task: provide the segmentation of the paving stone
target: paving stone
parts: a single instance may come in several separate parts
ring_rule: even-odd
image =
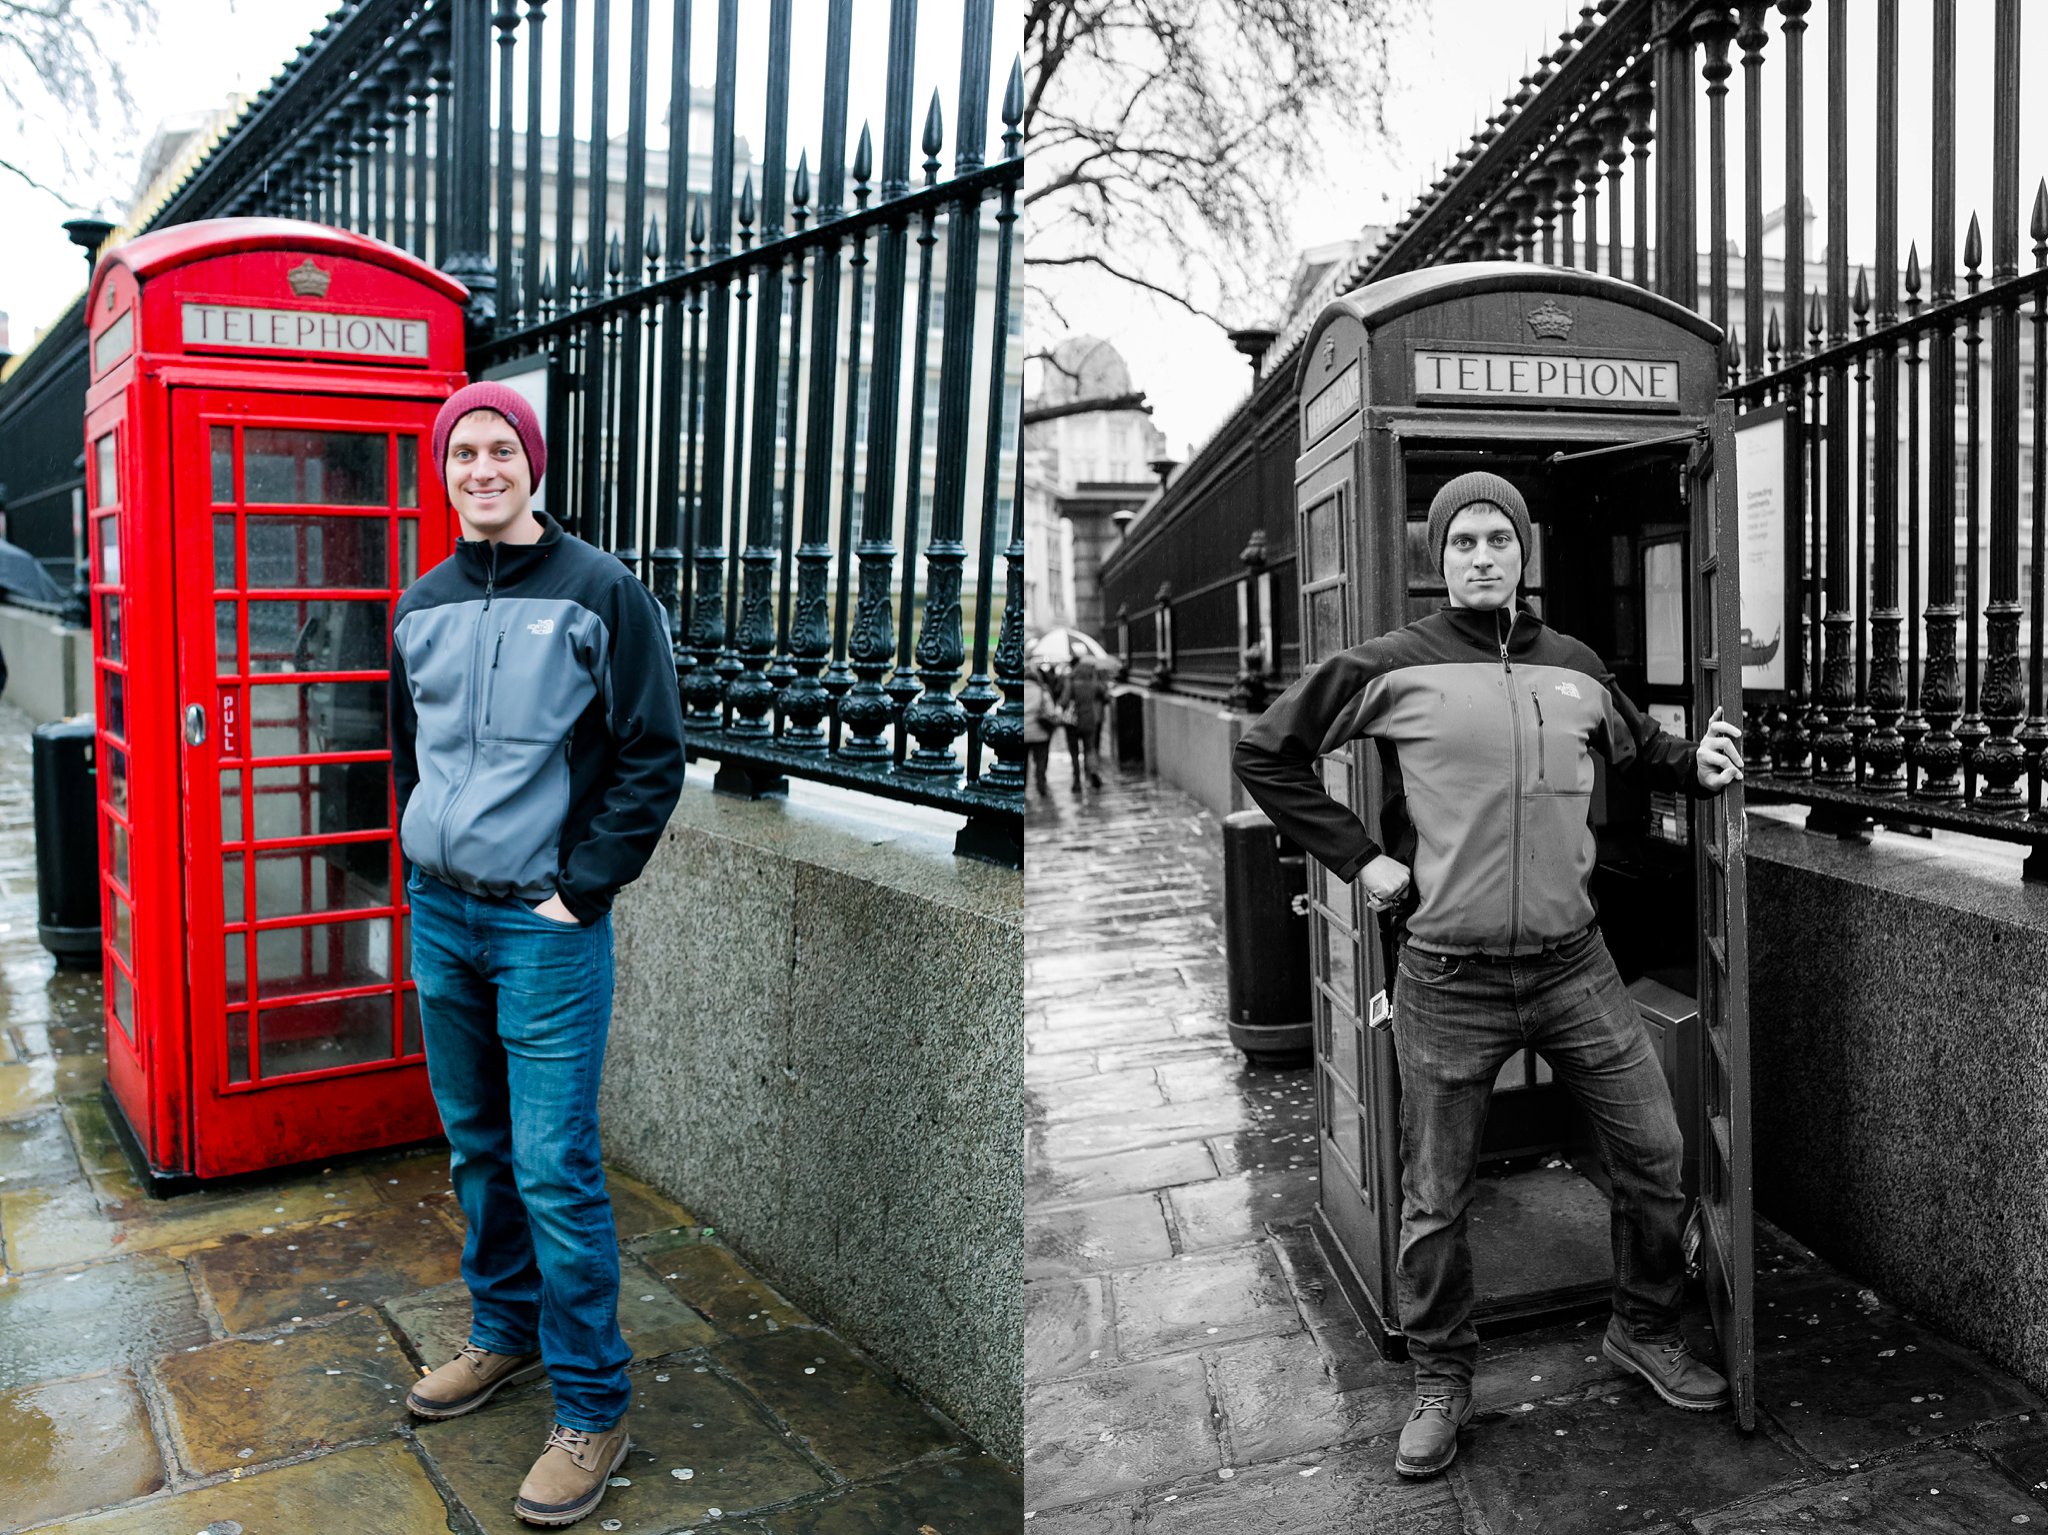
[[[1140,1010],[1120,1020],[1032,1035],[1027,1040],[1027,1052],[1039,1054],[1051,1054],[1081,1050],[1097,1051],[1114,1048],[1122,1049],[1149,1043],[1170,1042],[1176,1054],[1186,1049],[1186,1043],[1178,1034],[1169,1015],[1163,1011]],[[1034,990],[1039,983],[1034,975],[1031,982]],[[1093,996],[1097,989],[1091,986],[1085,989]]]
[[[935,1535],[997,1535],[1023,1528],[1022,1486],[1015,1474],[987,1455],[975,1455],[920,1468],[903,1475],[754,1518],[721,1522],[715,1527],[729,1535],[904,1535],[927,1529]],[[1044,1526],[1035,1520],[1030,1527],[1033,1535],[1043,1535]]]
[[[36,1270],[73,1267],[115,1255],[123,1233],[120,1224],[104,1211],[89,1184],[74,1184],[13,1190],[0,1185],[0,1238],[4,1238],[7,1267],[15,1274]]]
[[[1569,1324],[1518,1337],[1483,1342],[1473,1384],[1473,1399],[1479,1411],[1507,1410],[1561,1396],[1578,1394],[1590,1386],[1604,1383],[1613,1392],[1636,1379],[1607,1360],[1600,1350],[1606,1322],[1604,1318],[1579,1326]],[[1687,1328],[1688,1335],[1704,1343],[1699,1328]]]
[[[412,1206],[420,1201],[450,1194],[448,1149],[440,1147],[428,1150],[413,1151],[361,1164],[356,1169],[375,1189],[379,1198],[395,1205]]]
[[[76,1151],[78,1161],[88,1174],[122,1173],[127,1171],[127,1160],[104,1102],[99,1096],[95,1096],[66,1103],[63,1107],[63,1117]]]
[[[1223,1460],[1200,1354],[1187,1354],[1026,1387],[1026,1508],[1036,1510],[1095,1499],[1219,1468]]]
[[[60,1112],[48,1111],[31,1117],[0,1123],[0,1189],[21,1189],[79,1180],[83,1173]]]
[[[402,1350],[375,1314],[365,1310],[324,1326],[298,1328],[269,1341],[231,1340],[164,1357],[154,1368],[168,1400],[176,1454],[196,1476],[228,1471],[388,1432],[407,1419],[401,1400],[412,1375]]]
[[[1974,1437],[1976,1443],[1990,1454],[2024,1486],[2048,1491],[2048,1448],[2048,1415],[2030,1411],[2013,1419],[1981,1428]]]
[[[136,1189],[121,1201],[103,1200],[122,1228],[115,1241],[124,1251],[153,1250],[180,1256],[239,1234],[313,1223],[337,1216],[366,1215],[383,1207],[366,1181],[358,1175],[337,1173],[235,1192],[202,1190],[159,1201]],[[115,1187],[125,1173],[105,1179],[106,1187]]]
[[[619,1471],[632,1485],[609,1490],[598,1514],[583,1527],[596,1530],[599,1520],[619,1519],[624,1535],[661,1535],[713,1519],[708,1510],[721,1510],[716,1522],[824,1490],[829,1484],[738,1391],[702,1366],[679,1365],[656,1371],[635,1369],[629,1423],[634,1447]],[[543,1389],[494,1398],[489,1410],[418,1426],[418,1440],[440,1475],[488,1535],[510,1535],[527,1530],[511,1512],[517,1488],[544,1445],[552,1414],[552,1397]],[[670,1474],[678,1469],[693,1472],[687,1480]]]
[[[1272,1250],[1263,1244],[1186,1258],[1119,1273],[1113,1278],[1118,1350],[1126,1359],[1256,1335],[1297,1329],[1303,1326]]]
[[[1166,1101],[1154,1079],[1153,1067],[1139,1067],[1119,1072],[1092,1075],[1084,1081],[1067,1083],[1056,1093],[1048,1094],[1026,1091],[1027,1120],[1032,1123],[1057,1123],[1130,1109],[1150,1109],[1163,1107]]]
[[[696,1218],[680,1205],[644,1183],[612,1168],[606,1168],[606,1179],[613,1210],[614,1223],[620,1243],[670,1228],[695,1226]]]
[[[37,1275],[0,1286],[0,1391],[122,1365],[135,1365],[161,1354],[208,1341],[211,1336],[184,1268],[176,1262],[156,1256],[138,1256],[69,1272]]]
[[[1306,1070],[1252,1065],[1241,1053],[1233,1049],[1227,1052],[1213,1050],[1198,1058],[1167,1064],[1156,1068],[1157,1082],[1169,1101],[1183,1102],[1233,1093],[1258,1094],[1278,1086],[1286,1086],[1298,1078],[1303,1079],[1308,1092],[1314,1088]]]
[[[313,1319],[339,1310],[415,1293],[458,1277],[462,1243],[432,1211],[416,1208],[375,1208],[333,1223],[283,1229],[266,1234],[234,1233],[217,1246],[195,1253],[191,1260],[231,1335],[278,1326],[298,1316]]]
[[[1882,1453],[1949,1436],[1978,1423],[2042,1409],[2040,1399],[1977,1356],[1970,1355],[1886,1307],[1888,1315],[1800,1334],[1796,1329],[1783,1341],[1759,1327],[1756,1364],[1760,1404],[1803,1451],[1836,1470],[1863,1463]]]
[[[784,1327],[808,1326],[808,1318],[743,1265],[729,1249],[700,1237],[697,1228],[687,1226],[679,1233],[660,1232],[634,1245],[637,1255],[675,1294],[724,1333],[734,1335],[769,1333]]]
[[[1458,1535],[1465,1527],[1455,1494],[1442,1479],[1417,1482],[1401,1478],[1392,1470],[1393,1440],[1382,1439],[1238,1470],[1229,1478],[1186,1483],[1148,1496],[1141,1514],[1146,1535],[1359,1535]]]
[[[57,1064],[54,1056],[0,1066],[0,1121],[40,1112],[54,1106],[57,1100]]]
[[[1818,1527],[1848,1535],[1971,1535],[1993,1529],[2009,1531],[2029,1525],[2048,1525],[2048,1510],[1998,1472],[1965,1451],[1946,1449],[1915,1456],[1855,1476],[1774,1491],[1736,1508],[1694,1518],[1693,1525],[1703,1535],[1802,1535]]]
[[[1299,1221],[1315,1209],[1320,1187],[1312,1167],[1274,1169],[1181,1186],[1166,1195],[1174,1214],[1181,1250],[1186,1251],[1245,1243],[1262,1237],[1269,1222]]]
[[[1174,1145],[1153,1147],[1116,1156],[1076,1161],[1053,1166],[1027,1164],[1025,1193],[1027,1209],[1041,1212],[1069,1205],[1216,1177],[1217,1166],[1206,1145],[1195,1141]]]
[[[1079,1275],[1139,1264],[1172,1256],[1173,1245],[1157,1195],[1141,1193],[1026,1216],[1024,1271],[1026,1280]]]
[[[451,1526],[445,1506],[411,1448],[396,1441],[339,1451],[304,1463],[279,1468],[47,1528],[36,1535],[182,1535],[237,1527],[249,1535],[290,1535],[315,1529],[350,1535],[446,1535]],[[318,1524],[308,1522],[308,1510],[319,1510]]]
[[[1536,1403],[1529,1412],[1481,1413],[1467,1430],[1449,1474],[1466,1508],[1480,1514],[1494,1533],[1571,1531],[1575,1535],[1642,1530],[1733,1502],[1808,1473],[1806,1464],[1763,1434],[1740,1434],[1729,1413],[1688,1413],[1667,1407],[1640,1381],[1611,1393]]]
[[[164,1485],[163,1469],[133,1377],[124,1371],[83,1380],[29,1386],[0,1393],[0,1520],[7,1528],[142,1497]]]
[[[873,1478],[961,1441],[918,1402],[827,1331],[803,1330],[729,1341],[712,1350],[716,1365],[757,1397],[793,1432],[796,1440],[843,1477],[855,1481]]]
[[[1344,1390],[1314,1335],[1305,1331],[1264,1338],[1218,1350],[1212,1355],[1215,1392],[1222,1407],[1231,1464],[1242,1466],[1317,1449],[1360,1437],[1397,1432],[1412,1407],[1411,1380],[1406,1366],[1385,1366],[1375,1382]]]
[[[1035,1511],[1025,1529],[1032,1535],[1134,1535],[1137,1502],[1135,1494],[1113,1500],[1090,1505]]]
[[[1115,1337],[1110,1323],[1108,1281],[1099,1275],[1081,1278],[1036,1281],[1026,1284],[1024,1375],[1028,1381],[1056,1379],[1089,1368],[1093,1362],[1116,1359]]]
[[[622,1257],[618,1319],[622,1336],[640,1361],[705,1346],[720,1338],[719,1332],[679,1299],[646,1268],[630,1257]],[[466,1285],[460,1279],[384,1304],[382,1309],[411,1345],[414,1353],[429,1369],[449,1360],[469,1338],[472,1310]]]
[[[1140,1147],[1229,1134],[1252,1124],[1251,1111],[1240,1099],[1224,1098],[1130,1109],[1079,1120],[1034,1127],[1027,1132],[1027,1145],[1044,1161],[1056,1165]]]

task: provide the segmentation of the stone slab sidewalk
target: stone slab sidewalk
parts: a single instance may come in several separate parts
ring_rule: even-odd
[[[468,1301],[458,1271],[464,1224],[449,1192],[445,1149],[360,1158],[157,1201],[135,1184],[99,1097],[105,1060],[98,975],[57,969],[38,942],[26,719],[0,705],[0,1398],[0,1530],[100,1535],[448,1535],[510,1535],[512,1498],[552,1419],[545,1380],[456,1420],[420,1424],[401,1405],[407,1384],[467,1339]],[[622,1259],[621,1327],[634,1351],[633,1451],[599,1510],[577,1528],[645,1535],[721,1531],[734,1535],[1007,1535],[1018,1527],[1019,1481],[855,1350],[799,1312],[686,1210],[615,1171],[609,1177]]]
[[[1763,1426],[1744,1437],[1727,1416],[1677,1413],[1600,1356],[1601,1321],[1554,1327],[1484,1344],[1474,1422],[1448,1475],[1418,1483],[1393,1474],[1393,1443],[1411,1405],[1409,1368],[1383,1362],[1365,1339],[1303,1223],[1317,1198],[1310,1072],[1248,1067],[1226,1038],[1219,825],[1191,799],[1141,776],[1117,776],[1101,792],[1034,794],[1027,822],[1027,1526],[1032,1535],[1325,1535],[1683,1532],[1687,1535],[1766,1535],[1820,1529],[1906,1535],[2048,1526],[2048,1420],[2035,1393],[1766,1225],[1759,1226],[1757,1367]],[[1710,1348],[1706,1318],[1693,1314],[1687,1332]]]

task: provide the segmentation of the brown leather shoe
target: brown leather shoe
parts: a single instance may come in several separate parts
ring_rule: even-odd
[[[544,1451],[524,1480],[515,1503],[515,1512],[522,1521],[543,1526],[564,1526],[580,1520],[597,1508],[613,1475],[626,1458],[631,1444],[623,1419],[606,1431],[591,1433],[556,1424],[551,1429]]]
[[[483,1405],[497,1388],[534,1379],[544,1371],[539,1353],[516,1355],[495,1354],[472,1344],[464,1344],[455,1359],[422,1377],[408,1392],[405,1404],[412,1413],[431,1420],[461,1416]]]

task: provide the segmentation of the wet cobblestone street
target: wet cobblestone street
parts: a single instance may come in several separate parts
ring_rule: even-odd
[[[547,1381],[501,1393],[478,1412],[438,1423],[416,1422],[401,1404],[408,1383],[467,1339],[468,1297],[458,1275],[464,1224],[449,1192],[445,1148],[353,1158],[157,1201],[134,1181],[100,1096],[105,1064],[98,974],[57,968],[39,942],[26,718],[0,705],[0,1399],[0,1528],[98,1535],[504,1535],[518,1529],[511,1501],[553,1418]],[[617,1171],[608,1174],[624,1270],[620,1322],[634,1357],[633,1451],[600,1508],[577,1528],[655,1535],[716,1529],[734,1535],[994,1535],[1016,1529],[1017,1479],[853,1348],[804,1316],[679,1205]]]
[[[1128,771],[1095,791],[1032,795],[1027,823],[1026,1529],[1034,1535],[1361,1535],[1654,1532],[1753,1535],[1820,1529],[1905,1535],[2048,1526],[2048,1423],[2035,1393],[1760,1221],[1757,1266],[1759,1432],[1741,1435],[1728,1414],[1678,1413],[1600,1355],[1601,1317],[1483,1343],[1474,1419],[1446,1476],[1409,1482],[1392,1471],[1394,1441],[1412,1403],[1409,1367],[1379,1359],[1304,1226],[1318,1196],[1310,1070],[1249,1067],[1226,1038],[1220,825],[1180,792]],[[1697,1304],[1686,1332],[1705,1351],[1712,1337]]]

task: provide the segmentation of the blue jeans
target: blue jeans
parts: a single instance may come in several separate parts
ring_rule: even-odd
[[[1530,1046],[1544,1056],[1590,1118],[1611,1183],[1615,1311],[1637,1338],[1674,1337],[1678,1327],[1683,1280],[1682,1140],[1668,1086],[1639,1016],[1595,925],[1538,955],[1503,960],[1437,954],[1403,945],[1392,1023],[1401,1079],[1402,1224],[1397,1274],[1401,1320],[1420,1387],[1469,1389],[1478,1352],[1471,1314],[1475,1289],[1466,1229],[1484,1120],[1497,1074],[1513,1053]]]
[[[451,1146],[452,1187],[469,1225],[461,1269],[474,1303],[470,1342],[497,1354],[541,1353],[552,1380],[559,1423],[594,1433],[611,1427],[627,1409],[629,1351],[617,1327],[619,1258],[597,1135],[597,1095],[613,995],[613,943],[610,916],[587,926],[564,924],[536,913],[519,900],[471,896],[415,869],[410,877],[412,974],[418,988],[430,1084]]]

